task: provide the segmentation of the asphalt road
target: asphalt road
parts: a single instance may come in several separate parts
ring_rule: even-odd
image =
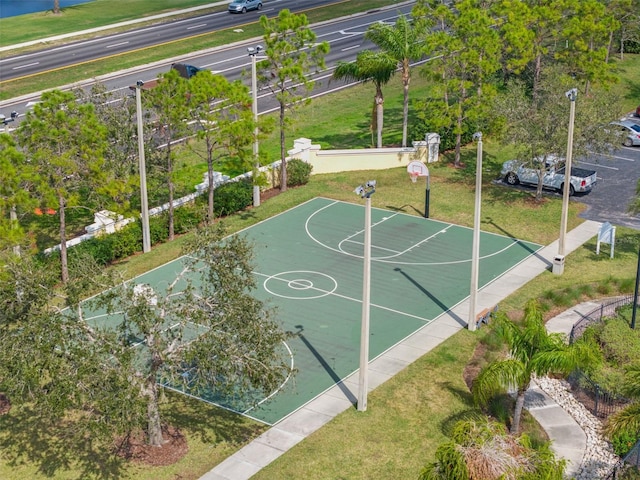
[[[232,28],[240,28],[244,25],[257,22],[261,15],[272,17],[277,16],[279,11],[286,8],[295,13],[334,3],[336,0],[268,0],[261,11],[253,11],[242,14],[230,14],[225,10],[215,13],[198,15],[188,18],[168,21],[155,25],[137,28],[120,33],[101,36],[87,40],[73,41],[62,45],[0,59],[0,82],[19,78],[117,55],[192,37]]]
[[[179,61],[195,65],[223,75],[230,80],[242,79],[246,84],[250,84],[250,58],[247,53],[247,47],[258,45],[261,39],[257,38],[252,41],[248,41],[194,53],[190,55],[172,58],[108,75],[76,84],[75,87],[89,88],[93,83],[100,82],[117,97],[123,94],[130,94],[129,85],[135,85],[138,80],[145,82],[155,78],[161,73],[169,70],[171,63]],[[352,61],[360,50],[374,48],[373,44],[364,40],[364,33],[371,24],[379,22],[394,23],[400,12],[407,14],[411,11],[411,4],[383,9],[330,21],[313,26],[318,41],[327,41],[332,49],[326,58],[327,70],[309,75],[318,82],[313,92],[314,96],[328,93],[336,89],[345,87],[345,82],[332,81],[331,77],[335,64],[340,61]],[[34,102],[39,100],[40,92],[0,102],[0,112],[8,117],[11,111],[17,111],[19,116],[16,122],[7,126],[9,130],[15,128]],[[278,105],[271,97],[270,91],[260,90],[258,97],[259,114],[271,111]],[[61,89],[66,90],[72,86],[62,86]],[[0,124],[0,132],[4,128]]]

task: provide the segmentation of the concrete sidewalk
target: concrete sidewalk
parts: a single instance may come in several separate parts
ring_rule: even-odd
[[[200,480],[246,480],[312,433],[330,421],[341,412],[355,406],[358,390],[358,371],[342,382],[332,387],[284,419],[203,476]],[[469,309],[468,298],[371,362],[369,368],[369,392],[380,385],[462,328],[466,328]],[[584,449],[574,435],[585,435],[578,426],[579,432],[569,422],[570,416],[541,391],[533,389],[529,397],[529,405],[543,420],[543,428],[550,434],[556,452],[569,460],[571,469],[579,468]],[[538,275],[551,268],[553,259],[558,251],[557,240],[541,250],[480,290],[478,297],[478,311],[492,307]],[[567,254],[578,248],[598,233],[601,223],[587,221],[568,233],[565,242],[565,249]]]
[[[544,429],[552,442],[551,448],[557,456],[567,459],[568,463],[565,475],[572,479],[578,474],[582,465],[587,445],[587,436],[582,428],[570,414],[561,407],[535,384],[527,392],[525,396],[525,407]],[[547,331],[554,333],[561,333],[568,337],[574,324],[599,307],[601,303],[585,302],[571,308],[551,319],[546,323]]]

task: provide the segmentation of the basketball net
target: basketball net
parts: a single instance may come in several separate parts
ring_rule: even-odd
[[[419,176],[419,172],[415,171],[417,172],[412,172],[411,171],[410,176],[412,183],[417,183],[417,180]]]

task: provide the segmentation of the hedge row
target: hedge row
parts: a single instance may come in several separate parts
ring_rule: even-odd
[[[141,223],[139,220],[125,226],[113,234],[97,236],[69,249],[69,259],[70,269],[77,263],[72,260],[84,258],[88,255],[101,265],[106,265],[141,251],[143,244]],[[226,183],[216,188],[214,195],[214,213],[216,218],[224,217],[245,209],[253,203],[253,185],[250,178]],[[180,206],[174,210],[174,233],[179,234],[189,232],[205,221],[207,213],[207,197],[204,195],[197,198],[194,202]],[[300,160],[291,160],[288,164],[288,186],[298,186],[308,183],[312,166]],[[168,211],[149,219],[151,246],[168,241]],[[59,251],[42,259],[49,262],[53,261],[59,268]]]

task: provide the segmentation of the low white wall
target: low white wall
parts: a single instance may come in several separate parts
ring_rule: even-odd
[[[288,151],[289,159],[296,158],[309,163],[313,166],[312,174],[334,173],[343,171],[378,170],[406,166],[412,161],[419,161],[430,163],[438,160],[437,153],[435,158],[429,155],[428,145],[426,141],[419,141],[413,142],[412,147],[335,150],[328,150],[322,151],[320,145],[313,145],[309,139],[303,138],[294,141],[294,148]]]
[[[379,148],[344,150],[328,150],[322,151],[320,145],[313,145],[310,139],[302,138],[294,140],[294,148],[288,151],[287,161],[294,158],[302,160],[313,165],[312,174],[317,174],[364,170],[379,170],[405,166],[412,161],[417,160],[427,163],[431,163],[438,160],[439,137],[435,134],[427,134],[427,141],[418,141],[412,142],[412,147],[396,148]],[[95,236],[112,233],[128,223],[135,221],[134,217],[125,219],[111,212],[102,211],[97,213],[93,224],[85,228],[88,233],[66,241],[67,247],[76,245]],[[208,186],[207,175],[205,171],[203,182],[195,186],[195,192],[173,201],[175,207],[194,201],[196,197],[207,192]],[[216,172],[214,180],[216,187],[227,182],[234,181],[253,176],[251,171],[231,179]],[[261,171],[266,173],[270,188],[273,182],[273,170],[279,167],[281,162],[277,161],[270,165],[261,167]],[[163,205],[149,209],[149,216],[158,215],[169,208],[169,202]],[[60,249],[60,244],[45,250],[45,254]]]

